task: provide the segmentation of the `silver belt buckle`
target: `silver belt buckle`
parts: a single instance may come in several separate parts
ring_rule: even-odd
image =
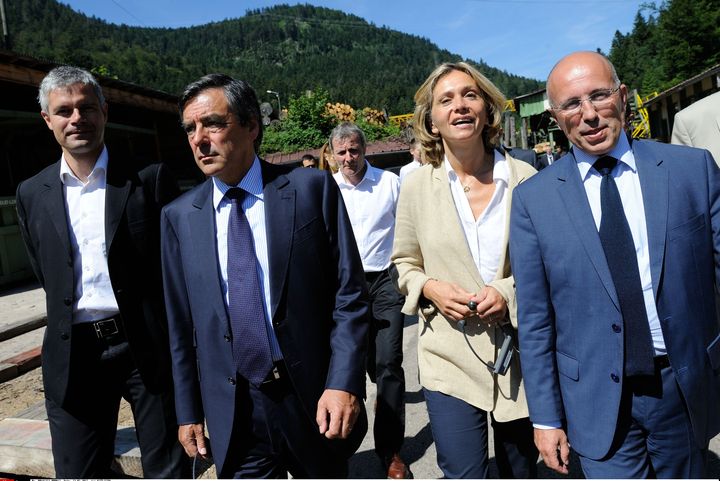
[[[115,318],[112,318],[104,320],[98,321],[94,323],[94,329],[98,338],[102,339],[108,337],[115,335],[119,333],[119,329],[117,324]]]
[[[272,383],[281,379],[281,375],[278,366],[274,364],[272,369],[267,377],[261,384],[262,385],[267,385]]]

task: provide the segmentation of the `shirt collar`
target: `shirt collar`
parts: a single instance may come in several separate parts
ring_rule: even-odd
[[[229,185],[225,183],[217,177],[212,177],[213,185],[213,201],[214,207],[216,211],[223,200],[228,190],[232,188],[237,187],[254,196],[260,199],[263,199],[263,191],[262,172],[259,159],[256,155],[254,160],[246,174],[237,185]]]
[[[503,154],[493,149],[494,155],[493,180],[496,183],[499,179],[509,185],[509,172],[506,159]],[[459,181],[459,180],[457,175],[446,156],[443,163],[450,182]]]
[[[108,154],[106,146],[104,146],[91,172],[88,177],[88,182],[100,174],[104,174],[107,172],[108,160]],[[60,176],[61,183],[66,184],[69,177],[83,183],[74,173],[69,166],[63,153],[61,157],[59,177]]]
[[[618,141],[612,150],[606,154],[613,157],[628,166],[633,172],[637,172],[636,162],[628,140],[624,133],[619,136]],[[589,154],[577,147],[573,145],[572,151],[573,151],[582,179],[585,180],[589,174],[591,168],[594,163],[600,156]]]
[[[365,158],[364,160],[366,168],[365,173],[363,177],[360,182],[356,185],[349,183],[345,178],[340,169],[336,174],[336,179],[340,187],[352,188],[356,188],[362,184],[366,179],[370,181],[374,181],[378,180],[378,175],[376,171]]]

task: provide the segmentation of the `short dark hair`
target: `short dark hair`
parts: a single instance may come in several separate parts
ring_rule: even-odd
[[[304,154],[301,159],[302,161],[307,160],[311,160],[316,161],[316,158],[311,154]]]
[[[241,126],[246,126],[252,122],[258,126],[258,135],[254,143],[255,150],[258,151],[262,142],[263,132],[263,125],[261,119],[259,103],[255,91],[247,82],[233,78],[225,74],[213,73],[204,76],[186,86],[179,100],[178,104],[181,121],[186,104],[195,98],[203,91],[214,88],[221,88],[225,95],[229,109],[235,116]]]

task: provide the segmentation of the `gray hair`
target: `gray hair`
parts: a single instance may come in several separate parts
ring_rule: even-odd
[[[47,112],[48,106],[48,99],[50,92],[57,89],[66,88],[74,84],[91,85],[101,106],[106,102],[101,88],[95,77],[89,72],[83,69],[71,66],[64,65],[53,69],[44,77],[39,87],[38,101],[43,112]]]
[[[366,139],[363,130],[355,124],[350,122],[342,122],[335,127],[330,134],[328,143],[332,152],[333,150],[333,143],[334,139],[345,139],[357,137],[359,144],[364,156],[366,149]]]

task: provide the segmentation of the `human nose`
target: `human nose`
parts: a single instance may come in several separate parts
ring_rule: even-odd
[[[200,145],[206,142],[207,138],[205,129],[199,123],[195,125],[193,130],[188,134],[188,138],[191,144],[196,145]]]
[[[452,108],[455,110],[461,111],[466,109],[467,108],[466,101],[465,97],[461,95],[456,97],[452,100]]]
[[[584,120],[591,120],[597,118],[597,108],[593,102],[588,98],[583,98],[579,100],[580,102],[580,111]],[[586,102],[588,106],[586,109]]]
[[[77,123],[83,120],[85,118],[84,117],[78,108],[74,108],[72,112],[70,118],[70,122],[73,123]]]

